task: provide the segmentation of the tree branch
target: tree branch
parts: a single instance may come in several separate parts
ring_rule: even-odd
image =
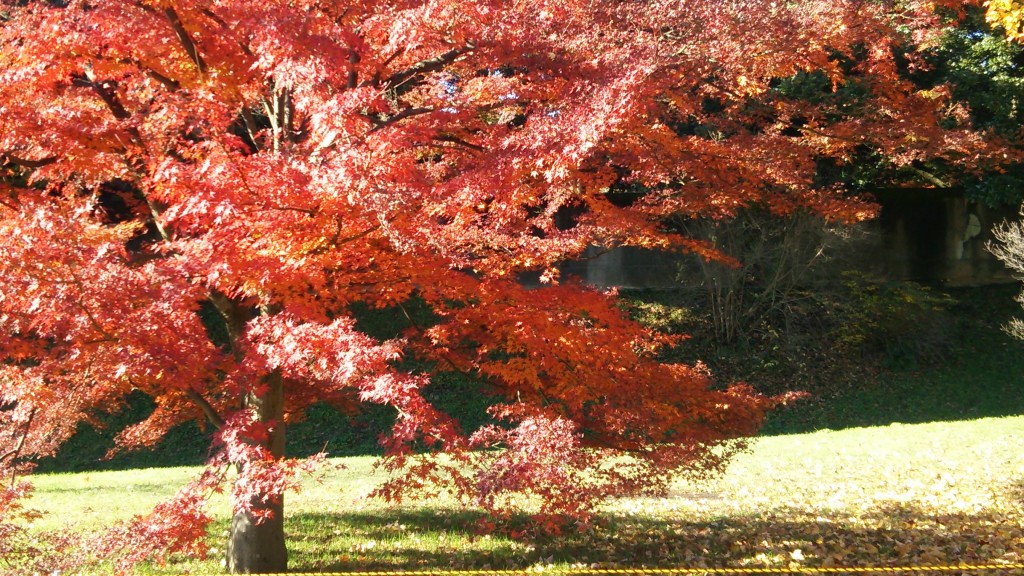
[[[913,166],[905,166],[907,170],[920,177],[929,183],[939,188],[950,188],[950,184],[930,172]]]
[[[294,206],[261,205],[254,203],[243,203],[238,206],[245,208],[252,208],[254,212],[267,211],[288,211],[301,213],[311,217],[318,215],[317,209],[305,208]]]
[[[75,305],[81,309],[86,315],[94,329],[102,335],[101,341],[117,341],[116,337],[108,332],[101,324],[89,308],[82,302],[81,298],[75,301]],[[69,284],[74,286],[84,295],[87,291],[82,281],[78,276],[73,269],[69,269],[69,273],[72,279]]]
[[[293,141],[292,125],[294,112],[294,106],[289,89],[279,89],[275,87],[273,97],[269,99],[263,99],[262,103],[264,110],[270,121],[273,134],[272,141],[273,149],[275,153],[281,152],[283,144]]]
[[[479,152],[483,152],[487,148],[466,141],[453,135],[440,135],[434,137],[434,140],[442,142],[454,143]]]
[[[422,61],[401,71],[394,73],[383,81],[383,85],[388,89],[394,88],[419,75],[443,69],[444,67],[453,62],[466,53],[470,52],[476,48],[472,43],[465,46],[454,49],[434,58]]]
[[[360,58],[358,54],[354,49],[350,53],[348,60],[350,67],[348,72],[346,86],[349,89],[354,89],[357,85],[357,77],[356,64],[360,63]]]
[[[372,86],[376,86],[380,85],[381,79],[380,69],[378,68],[371,79],[365,80],[357,85],[359,87]],[[399,48],[381,64],[380,67],[387,67],[396,59],[404,53],[405,49],[403,48]]]
[[[225,422],[222,417],[218,414],[215,408],[201,395],[190,388],[186,390],[186,394],[203,412],[209,422],[218,430],[224,427]]]
[[[27,168],[36,168],[46,166],[55,163],[59,157],[55,156],[50,156],[35,160],[25,159],[10,153],[0,153],[0,165],[11,164]]]
[[[294,102],[290,90],[282,90],[279,99],[282,118],[282,125],[284,130],[282,135],[284,139],[291,143],[295,143],[294,118],[295,111]]]
[[[97,82],[88,70],[85,74],[73,76],[72,85],[91,88],[104,102],[115,118],[119,120],[126,120],[132,116],[123,106],[118,99],[115,92],[115,84],[109,81]]]
[[[150,77],[159,82],[170,90],[172,91],[176,91],[180,89],[180,84],[179,82],[164,75],[151,68],[146,67],[145,70]]]
[[[139,189],[136,189],[135,196],[142,200],[149,208],[153,223],[162,239],[169,242],[171,239],[171,232],[159,221],[164,208],[152,200],[143,192]]]
[[[197,47],[184,27],[178,15],[172,6],[164,9],[164,13],[179,41],[182,45],[186,52],[196,65],[200,73],[205,74],[207,70],[207,67],[199,52]]]
[[[203,9],[199,11],[212,20],[221,27],[222,30],[229,31],[232,29],[225,20],[217,15],[210,9]],[[243,42],[239,41],[237,44],[242,51],[246,56],[253,57],[253,53]]]
[[[234,301],[224,294],[212,288],[209,295],[210,301],[224,320],[229,339],[229,347],[234,357],[239,361],[242,357],[242,353],[238,348],[236,344],[241,337],[246,320],[244,313]]]
[[[241,110],[241,116],[242,116],[246,131],[253,146],[257,153],[260,149],[259,143],[256,138],[256,134],[258,133],[258,127],[253,116],[251,111],[247,107],[243,106]]]
[[[432,108],[409,108],[393,115],[384,120],[377,120],[371,117],[370,120],[375,126],[368,132],[373,133],[407,118],[430,113],[435,110]]]
[[[0,465],[2,465],[8,458],[15,459],[19,456],[26,442],[37,408],[33,407],[29,412],[29,416],[25,424],[25,428],[16,446],[12,449],[0,456]],[[17,476],[16,469],[12,474],[11,485],[13,488]]]

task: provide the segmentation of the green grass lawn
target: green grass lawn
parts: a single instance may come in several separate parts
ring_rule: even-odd
[[[476,528],[482,514],[435,501],[392,508],[363,498],[382,477],[373,470],[373,457],[353,457],[331,461],[345,466],[286,499],[288,537],[293,571],[445,568],[606,567],[847,566],[1024,561],[1024,416],[966,421],[859,428],[760,438],[749,452],[738,457],[724,476],[698,485],[681,480],[665,498],[610,501],[593,529],[560,537],[526,537],[514,540],[500,534],[480,534]],[[166,468],[36,476],[33,506],[46,514],[39,527],[95,530],[113,521],[147,511],[154,503],[171,495],[196,469]],[[218,520],[210,537],[217,551],[206,561],[176,561],[165,567],[148,567],[152,573],[217,573],[228,512],[225,499],[211,503]]]

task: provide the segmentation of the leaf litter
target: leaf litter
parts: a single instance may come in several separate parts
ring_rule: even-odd
[[[741,455],[721,478],[701,483],[680,483],[666,497],[622,500],[609,507],[609,528],[616,533],[596,555],[608,557],[607,565],[753,567],[913,566],[963,564],[1018,564],[1024,562],[1024,460],[1019,448],[1024,440],[1024,418],[1008,418],[818,432],[807,435],[761,439],[751,452]]]

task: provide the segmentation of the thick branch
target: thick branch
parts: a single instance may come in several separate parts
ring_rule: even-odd
[[[176,35],[186,52],[195,64],[200,73],[206,74],[207,67],[199,52],[197,47],[184,27],[179,17],[173,7],[169,7],[164,10],[165,15]]]
[[[381,72],[379,67],[374,73],[373,77],[358,84],[358,87],[373,86],[379,86],[381,82]],[[380,65],[381,68],[389,66],[391,63],[405,52],[404,48],[399,48]]]
[[[373,133],[407,118],[430,113],[435,110],[432,108],[409,108],[391,116],[384,120],[376,120],[371,117],[370,120],[374,123],[374,127],[368,133]]]
[[[290,91],[286,89],[279,89],[275,88],[273,97],[269,100],[264,98],[262,105],[271,123],[273,152],[277,153],[281,151],[284,143],[292,141],[293,132],[292,127],[294,108]]]
[[[46,166],[55,163],[59,157],[55,156],[50,156],[35,160],[23,158],[10,153],[0,153],[0,165],[7,164],[11,164],[27,168],[36,168]]]
[[[357,78],[356,64],[360,63],[360,58],[358,54],[354,49],[350,53],[348,61],[350,66],[348,73],[346,87],[351,90],[357,86]]]
[[[294,130],[294,101],[289,90],[282,90],[278,97],[283,129],[282,137],[289,142],[294,142],[295,131]]]
[[[225,20],[218,16],[210,9],[202,9],[200,12],[205,15],[213,21],[223,30],[230,33],[231,28]],[[237,44],[239,48],[246,56],[250,57],[254,56],[253,52],[243,42],[239,41]]]
[[[939,188],[950,188],[950,184],[930,172],[924,170],[913,166],[907,166],[906,169],[933,185]]]
[[[246,315],[242,309],[232,300],[227,296],[216,290],[211,290],[209,297],[211,302],[217,310],[224,320],[230,342],[229,346],[236,359],[241,359],[241,353],[236,344],[241,337],[246,321]]]
[[[119,120],[124,120],[130,118],[131,114],[126,110],[117,97],[115,91],[115,85],[111,82],[99,82],[94,80],[88,72],[84,75],[75,77],[72,82],[74,85],[91,88],[104,102],[115,118]]]
[[[463,55],[475,49],[475,45],[470,44],[457,48],[434,58],[422,61],[404,70],[395,73],[383,81],[384,86],[390,89],[398,86],[416,76],[440,70]]]
[[[146,72],[150,77],[159,82],[171,91],[176,91],[181,88],[179,82],[164,75],[150,68],[145,68]]]
[[[227,22],[215,14],[212,10],[208,9],[202,9],[201,12],[212,20],[219,25],[222,29],[229,30],[230,28]]]
[[[219,430],[224,426],[225,422],[215,409],[203,396],[191,389],[187,389],[186,393],[189,399],[193,401],[203,412],[209,422]]]
[[[171,239],[171,232],[160,222],[160,218],[164,210],[164,208],[152,200],[147,195],[138,190],[136,195],[144,201],[149,209],[155,226],[162,239],[169,242]]]
[[[460,145],[479,152],[486,151],[485,147],[475,144],[466,141],[453,135],[440,135],[434,137],[434,140],[438,141],[451,143]]]

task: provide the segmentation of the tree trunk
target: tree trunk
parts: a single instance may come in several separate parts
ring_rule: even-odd
[[[254,502],[254,509],[272,512],[272,517],[257,524],[250,513],[237,513],[232,519],[227,550],[227,570],[232,573],[281,573],[287,570],[287,552],[284,533],[283,499],[267,504]],[[258,397],[250,394],[246,399],[246,405],[257,412],[261,422],[275,422],[266,446],[275,458],[284,457],[283,382],[280,374],[275,372],[267,377],[268,390],[265,395]]]
[[[284,573],[287,569],[287,553],[283,525],[283,501],[269,506],[260,506],[273,512],[273,517],[258,524],[254,522],[251,515],[246,513],[235,514],[232,519],[227,554],[227,568],[230,573]]]

